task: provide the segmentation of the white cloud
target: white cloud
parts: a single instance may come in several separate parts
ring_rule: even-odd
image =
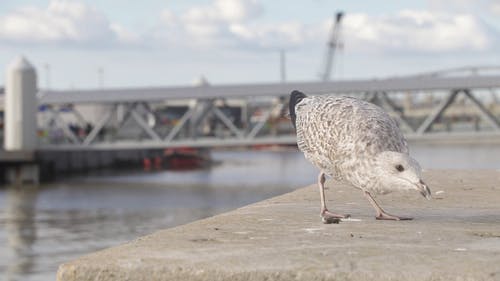
[[[262,7],[256,0],[215,0],[207,5],[198,5],[192,6],[178,16],[169,10],[162,11],[161,17],[166,29],[166,37],[173,41],[173,37],[183,38],[193,45],[204,46],[212,46],[234,42],[235,36],[231,30],[231,25],[238,25],[256,19],[262,12]]]
[[[500,16],[500,1],[491,1],[490,5],[489,6],[489,11],[493,14],[499,16]]]
[[[253,46],[278,48],[276,47],[288,47],[299,46],[305,43],[311,34],[304,24],[296,22],[285,22],[287,23],[267,24],[234,24],[230,25],[229,29],[231,33],[235,38]]]
[[[177,25],[178,23],[178,17],[171,11],[167,9],[165,9],[161,11],[160,15],[160,19],[163,24],[169,27],[172,27]]]
[[[366,14],[349,14],[345,17],[343,33],[345,37],[347,48],[354,48],[360,50],[391,51],[432,52],[439,52],[463,50],[478,51],[488,49],[491,44],[491,37],[478,19],[471,14],[456,14],[434,13],[426,11],[405,10],[391,16],[370,16]]]
[[[263,11],[262,7],[257,1],[253,0],[216,0],[214,4],[216,9],[222,18],[229,22],[239,22],[254,18],[260,16]]]
[[[494,39],[479,18],[471,14],[461,13],[450,13],[421,10],[404,10],[394,14],[373,16],[363,13],[357,13],[347,14],[344,18],[342,34],[344,38],[346,49],[364,52],[420,52],[435,53],[464,50],[471,51],[481,51],[490,48]],[[331,20],[326,20],[308,25],[298,22],[267,22],[259,21],[258,17],[263,13],[262,7],[252,0],[215,0],[208,5],[200,6],[193,6],[178,16],[167,10],[162,15],[167,27],[167,33],[178,38],[182,37],[193,45],[205,47],[209,46],[216,47],[232,46],[248,48],[293,48],[304,47],[308,44],[325,45],[331,25]],[[461,0],[465,3],[470,0]]]
[[[121,25],[116,23],[111,23],[109,26],[110,30],[113,32],[115,37],[116,37],[117,41],[126,44],[139,44],[141,41],[141,37],[140,35],[133,32],[132,32]]]
[[[305,26],[297,22],[267,23],[258,23],[259,16],[264,12],[262,7],[256,0],[215,0],[208,5],[201,6],[193,6],[177,16],[169,10],[164,10],[161,16],[166,28],[167,37],[179,36],[184,31],[184,35],[189,42],[199,44],[205,47],[210,46],[219,46],[225,44],[241,47],[241,44],[245,44],[245,47],[281,47],[301,44],[306,37]]]
[[[177,14],[167,9],[160,12],[160,28],[143,30],[140,34],[130,31],[123,24],[110,21],[106,15],[87,4],[70,0],[51,0],[46,8],[32,6],[20,8],[0,17],[0,42],[39,43],[66,43],[103,45],[120,43],[125,45],[144,44],[154,46],[205,48],[224,48],[228,47],[252,49],[259,48],[307,48],[312,45],[324,46],[331,26],[331,20],[318,19],[317,23],[307,24],[295,21],[270,22],[259,18],[265,12],[262,5],[256,0],[214,0],[203,5],[194,5]],[[383,52],[403,51],[416,52],[443,52],[463,50],[480,51],[490,48],[495,41],[494,37],[476,16],[463,12],[448,13],[444,12],[419,10],[406,10],[390,15],[370,15],[363,13],[345,14],[342,32],[346,49],[364,52],[370,51]],[[500,3],[491,1],[492,12],[500,10]],[[471,0],[460,0],[465,6]],[[441,4],[450,0],[439,0]]]
[[[208,5],[195,5],[188,9],[181,17],[186,23],[197,23],[201,24],[206,23],[236,23],[254,19],[260,16],[263,10],[261,5],[256,0],[215,0]]]
[[[35,6],[28,6],[20,8],[6,15],[0,16],[0,40],[9,42],[34,43],[96,43],[100,44],[123,40],[129,42],[134,39],[134,35],[119,25],[110,23],[106,16],[87,4],[65,0],[51,0],[46,8],[43,9]]]

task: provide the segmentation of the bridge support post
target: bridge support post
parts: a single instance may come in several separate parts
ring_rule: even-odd
[[[5,105],[4,114],[5,118],[4,145],[4,150],[9,151],[20,151],[30,153],[34,153],[37,148],[38,143],[37,136],[37,101],[36,97],[37,89],[37,80],[35,68],[23,57],[17,57],[8,67],[5,88]],[[12,183],[20,183],[28,181],[34,183],[38,183],[38,167],[36,163],[32,162],[20,162],[8,168],[7,171],[6,179]]]

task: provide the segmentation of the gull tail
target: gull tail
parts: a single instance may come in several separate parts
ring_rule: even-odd
[[[296,126],[296,116],[295,107],[302,99],[306,97],[306,95],[300,91],[294,90],[290,95],[289,106],[289,110],[292,123],[295,128]]]

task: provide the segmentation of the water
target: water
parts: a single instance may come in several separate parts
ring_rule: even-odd
[[[416,158],[424,169],[493,169],[497,170],[500,169],[500,144],[482,144],[478,145],[472,144],[414,144],[410,146],[410,154]]]
[[[10,188],[0,189],[0,272],[4,280],[55,280],[55,273],[59,264],[90,252],[122,243],[157,230],[193,221],[299,188],[315,182],[318,173],[297,151],[227,151],[213,153],[213,158],[222,164],[207,169],[191,171],[132,172],[85,176],[37,187]],[[425,168],[480,168],[499,169],[500,147],[492,145],[474,146],[453,146],[413,145],[412,152]]]
[[[146,173],[138,171],[111,175],[99,175],[82,177],[37,187],[29,187],[0,189],[0,270],[3,274],[4,280],[54,280],[58,264],[70,260],[87,253],[122,243],[161,229],[193,221],[293,190],[311,183],[317,175],[312,166],[304,162],[300,154],[288,151],[276,152],[255,152],[236,151],[232,152],[214,152],[213,156],[220,164],[208,169],[192,171],[166,171]]]

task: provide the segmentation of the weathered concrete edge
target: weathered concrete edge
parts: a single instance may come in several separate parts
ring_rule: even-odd
[[[222,270],[211,270],[201,269],[195,272],[184,270],[180,267],[174,269],[166,268],[159,269],[155,267],[149,268],[145,268],[141,265],[143,270],[131,271],[130,264],[122,265],[118,265],[115,263],[106,264],[106,269],[102,270],[94,265],[88,265],[74,264],[81,260],[90,260],[97,255],[106,254],[110,251],[135,245],[138,242],[151,239],[168,231],[173,231],[187,227],[194,226],[205,223],[209,224],[223,217],[231,216],[239,212],[261,206],[273,201],[279,201],[283,198],[288,198],[294,194],[301,193],[308,189],[316,188],[315,184],[307,186],[299,188],[283,194],[244,206],[219,214],[212,216],[169,228],[158,230],[150,234],[145,235],[119,245],[104,249],[84,255],[75,260],[65,262],[59,265],[56,278],[58,281],[75,280],[165,280],[165,276],[169,276],[168,280],[206,280],[207,275],[213,277],[213,280],[233,280],[237,281],[242,280],[293,280],[297,279],[297,272],[293,270],[276,272],[274,271],[252,271],[232,273]],[[304,280],[320,280],[318,275],[312,272],[306,274],[302,273],[301,276],[307,278]],[[108,276],[113,276],[113,279],[107,279]],[[147,276],[144,271],[148,272]],[[352,280],[348,278],[344,280]]]
[[[373,220],[369,206],[356,206],[355,217],[363,219],[363,223],[353,223],[321,229],[317,215],[317,199],[316,188],[311,186],[212,217],[154,233],[122,245],[91,254],[74,261],[61,265],[58,275],[58,280],[227,280],[425,280],[497,280],[500,275],[500,249],[498,243],[500,237],[498,196],[500,173],[496,171],[467,173],[461,172],[449,173],[441,171],[431,174],[429,181],[438,190],[442,188],[441,201],[436,200],[426,207],[421,200],[399,200],[391,202],[391,209],[408,209],[413,213],[420,209],[416,220],[410,223],[380,223]],[[332,237],[337,244],[351,243],[354,250],[373,249],[385,244],[396,244],[393,254],[380,253],[376,259],[368,260],[371,270],[351,270],[348,263],[332,271],[331,264],[312,264],[310,259],[318,255],[330,258],[340,258],[336,252],[343,249],[331,244]],[[228,223],[225,239],[233,231],[262,229],[266,235],[276,227],[284,229],[287,236],[284,241],[276,240],[276,235],[269,240],[253,241],[241,239],[218,240],[222,231],[213,231],[222,223]],[[316,246],[303,249],[302,254],[296,251],[289,251],[282,254],[291,254],[292,259],[268,267],[268,263],[300,241],[313,242]],[[354,202],[359,194],[344,192],[353,188],[338,191],[336,202]],[[282,225],[256,223],[256,219],[276,213]],[[225,267],[228,256],[212,255],[207,250],[230,251],[236,247],[228,258],[237,260]],[[359,243],[349,237],[349,233],[363,233],[363,238]],[[455,210],[463,209],[464,203],[470,210],[460,216],[452,216]],[[312,226],[310,234],[305,235],[295,229]],[[412,262],[417,262],[416,266],[401,270],[396,264],[405,265]],[[452,233],[457,233],[456,237],[444,240],[436,238]],[[258,260],[252,265],[239,266],[242,262],[249,262],[249,258]],[[401,237],[387,237],[380,239],[388,233],[400,233]],[[277,250],[262,254],[261,250],[270,247]],[[463,245],[466,251],[455,249]],[[174,244],[164,242],[172,238]],[[329,189],[330,196],[336,190]],[[300,258],[300,264],[292,264]],[[491,250],[483,247],[488,244]],[[440,206],[445,209],[433,209]],[[413,237],[404,237],[406,233]],[[341,209],[348,209],[346,204]]]

